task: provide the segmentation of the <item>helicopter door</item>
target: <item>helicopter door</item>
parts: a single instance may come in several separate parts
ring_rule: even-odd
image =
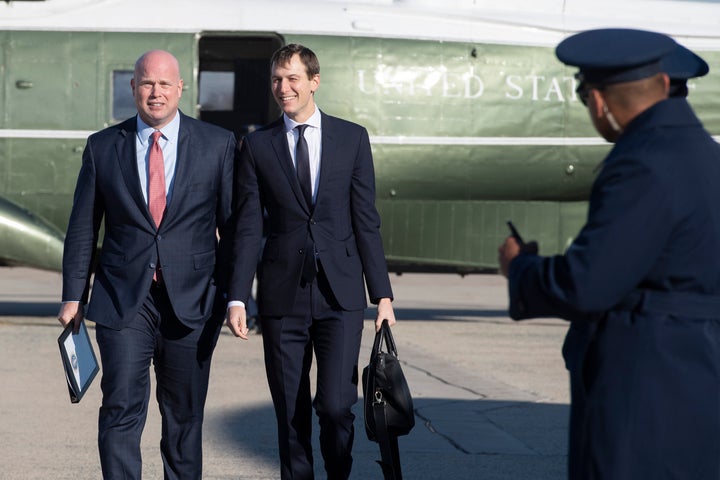
[[[199,42],[199,119],[219,125],[234,132],[238,139],[247,133],[276,119],[281,114],[270,92],[270,59],[274,51],[283,45],[282,39],[275,34],[265,36],[203,36]]]

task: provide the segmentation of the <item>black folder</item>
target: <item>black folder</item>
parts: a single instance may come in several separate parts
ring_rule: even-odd
[[[59,337],[58,341],[69,391],[71,403],[78,403],[90,386],[93,380],[99,371],[99,365],[84,321],[82,321],[77,335],[73,333],[73,322],[70,322]]]

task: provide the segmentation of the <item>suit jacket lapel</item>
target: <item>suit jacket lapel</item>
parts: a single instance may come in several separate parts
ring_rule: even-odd
[[[180,125],[178,135],[178,143],[176,153],[176,160],[174,178],[173,176],[172,196],[166,208],[165,216],[172,218],[174,212],[179,208],[182,198],[187,192],[187,187],[189,174],[188,171],[191,167],[190,158],[202,158],[201,154],[194,151],[195,147],[191,139],[191,130],[189,122],[184,121],[184,115],[180,114]]]
[[[139,211],[142,212],[150,224],[154,226],[154,222],[150,214],[145,200],[143,194],[138,173],[136,147],[136,137],[137,133],[136,122],[136,118],[134,117],[124,123],[119,131],[120,137],[116,143],[116,149],[117,159],[126,187],[137,206]]]
[[[272,145],[281,168],[285,174],[296,198],[299,204],[310,214],[310,207],[306,204],[297,176],[290,153],[283,121],[280,119],[277,126],[273,129],[271,141]]]
[[[331,118],[321,112],[322,123],[321,128],[321,157],[318,175],[319,175],[318,185],[315,204],[318,205],[323,191],[328,180],[332,175],[334,167],[338,158],[342,158],[336,152],[339,146],[335,136]]]

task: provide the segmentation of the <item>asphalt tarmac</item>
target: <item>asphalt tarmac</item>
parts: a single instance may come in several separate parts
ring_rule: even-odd
[[[416,426],[410,434],[399,439],[404,480],[474,479],[483,480],[544,480],[565,478],[569,402],[568,379],[560,351],[568,324],[555,319],[514,322],[507,317],[506,280],[496,275],[406,274],[392,277],[398,323],[392,330],[414,400]],[[80,404],[70,404],[56,339],[62,330],[55,317],[59,307],[61,274],[28,269],[0,267],[0,479],[67,479],[80,480],[101,478],[96,442],[100,390],[99,375]],[[224,328],[214,355],[204,429],[204,479],[279,479],[275,421],[264,371],[260,335],[254,335],[246,343],[234,337]],[[353,480],[381,479],[378,445],[367,440],[363,425],[361,396],[356,408]],[[145,479],[163,479],[159,449],[160,417],[153,396],[142,442]],[[373,324],[374,307],[367,310],[359,367],[367,365],[374,335]],[[325,478],[315,429],[314,443],[316,478]],[[87,324],[94,341],[93,323]]]

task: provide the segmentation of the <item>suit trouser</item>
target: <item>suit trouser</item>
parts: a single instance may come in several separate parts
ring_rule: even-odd
[[[165,479],[200,479],[202,475],[202,432],[203,412],[208,386],[211,355],[217,340],[222,322],[217,318],[210,319],[202,328],[192,329],[180,323],[174,314],[165,289],[154,284],[134,320],[122,330],[113,330],[97,324],[96,333],[103,369],[101,384],[103,397],[99,415],[98,445],[104,479],[140,479],[142,470],[140,439],[146,419],[150,393],[150,363],[154,363],[156,379],[156,395],[162,419],[161,453],[164,467]]]
[[[363,311],[341,311],[321,270],[314,282],[298,288],[293,314],[281,317],[263,316],[262,321],[266,371],[278,423],[278,436],[282,479],[309,480],[314,479],[311,441],[312,407],[314,406],[319,419],[320,429],[320,446],[329,480],[348,479],[352,464],[351,452],[354,438],[354,415],[351,410],[358,398],[358,360],[363,324]],[[309,376],[313,352],[317,360],[317,389],[315,399],[311,404],[310,380]]]

